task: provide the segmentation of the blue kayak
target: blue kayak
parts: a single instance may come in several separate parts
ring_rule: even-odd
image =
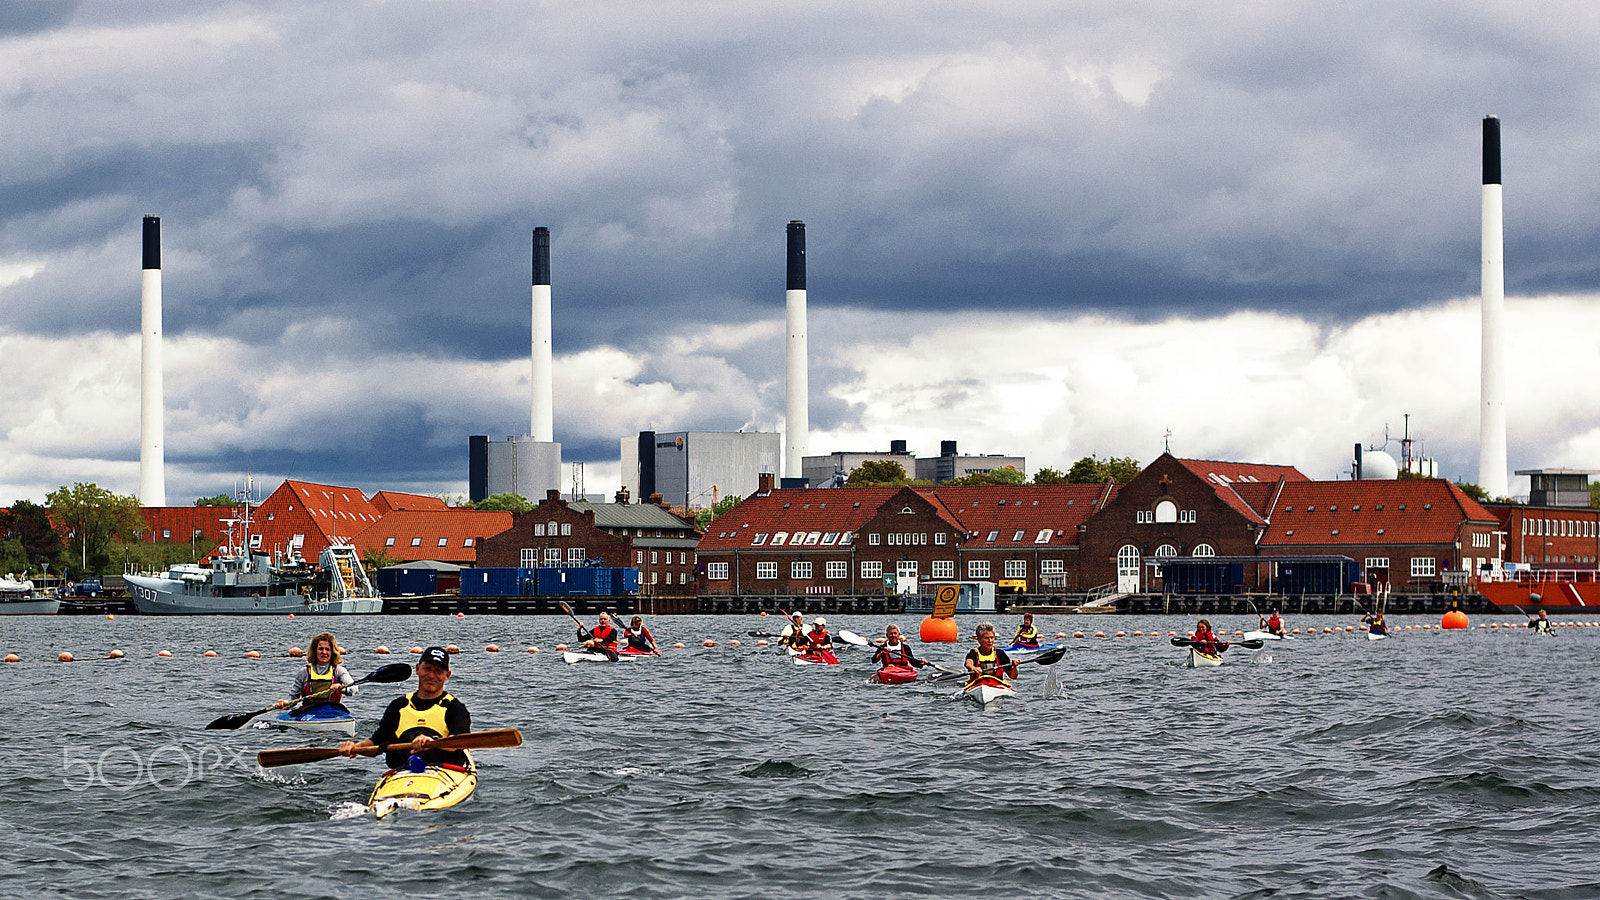
[[[304,711],[285,711],[277,716],[277,722],[282,725],[312,732],[335,732],[350,736],[355,735],[356,719],[351,713],[328,704],[323,704]]]
[[[1001,649],[1005,651],[1008,655],[1015,656],[1033,654],[1063,646],[1064,642],[1058,642],[1036,646],[1027,646],[1019,645],[1014,643]]]

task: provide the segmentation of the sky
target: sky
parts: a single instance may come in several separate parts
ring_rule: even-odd
[[[1397,451],[1405,424],[1445,478],[1478,482],[1481,121],[1491,113],[1503,120],[1509,468],[1600,466],[1600,53],[1600,6],[1586,2],[1076,2],[482,2],[12,2],[0,5],[0,505],[81,482],[132,495],[139,485],[141,216],[162,217],[166,491],[169,505],[286,478],[456,497],[466,492],[468,436],[529,432],[530,231],[551,229],[556,438],[591,494],[616,490],[620,441],[642,431],[783,431],[785,224],[807,224],[811,454],[885,449],[897,438],[925,457],[952,439],[963,453],[1002,453],[1063,471],[1082,456],[1178,456],[1294,465],[1313,478],[1347,477],[1354,443]]]

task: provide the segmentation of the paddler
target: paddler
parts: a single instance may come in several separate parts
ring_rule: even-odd
[[[798,612],[793,614],[781,633],[779,640],[780,646],[786,646],[802,650],[806,645],[804,615]]]
[[[832,649],[832,640],[827,628],[827,621],[823,616],[818,616],[813,619],[811,630],[805,634],[805,638],[808,643],[808,647],[813,650],[824,649]]]
[[[1550,634],[1552,633],[1547,611],[1541,608],[1536,617],[1530,619],[1527,626],[1532,629],[1537,633]]]
[[[1283,620],[1278,610],[1274,607],[1267,618],[1263,620],[1258,616],[1258,627],[1262,630],[1274,635],[1283,636],[1285,633]]]
[[[343,651],[330,633],[323,632],[311,638],[306,667],[297,674],[292,694],[301,704],[298,711],[303,712],[325,705],[348,713],[347,708],[340,702],[344,696],[355,696],[358,690],[350,686],[354,679],[342,664]],[[295,701],[278,700],[274,705],[276,709],[284,709]]]
[[[877,648],[873,657],[873,662],[878,663],[881,669],[897,666],[911,666],[921,668],[929,664],[926,659],[919,659],[912,655],[910,647],[903,639],[898,625],[890,624],[885,628],[885,637],[883,645]]]
[[[599,612],[597,626],[592,630],[579,628],[579,636],[585,648],[602,652],[610,652],[606,654],[614,658],[618,637],[617,629],[611,624],[610,616],[606,611]]]
[[[1196,650],[1204,654],[1215,655],[1226,649],[1226,644],[1215,634],[1208,619],[1201,619],[1197,623],[1192,640],[1193,645]]]
[[[978,626],[973,636],[979,646],[970,651],[965,658],[964,666],[968,674],[968,684],[985,677],[992,678],[1008,684],[1003,676],[1017,677],[1017,663],[1008,656],[1004,650],[995,647],[996,629],[992,623],[985,622]]]
[[[464,751],[429,751],[426,746],[435,739],[471,732],[471,715],[463,703],[444,691],[450,675],[450,654],[442,647],[435,646],[425,649],[415,668],[418,682],[417,690],[391,701],[372,736],[360,742],[343,741],[338,748],[340,754],[348,758],[378,748],[391,747],[385,758],[390,769],[404,769],[410,764],[414,771],[420,771],[420,766],[446,764],[464,766],[468,762]],[[417,763],[408,763],[412,756],[420,758]]]
[[[627,647],[630,649],[659,655],[659,651],[651,634],[644,624],[641,616],[635,615],[624,632]]]
[[[1369,627],[1369,633],[1379,635],[1387,635],[1387,628],[1382,611],[1375,611],[1372,615]]]
[[[1034,625],[1034,615],[1030,613],[1025,613],[1013,639],[1013,644],[1018,647],[1031,649],[1040,647],[1040,636]]]

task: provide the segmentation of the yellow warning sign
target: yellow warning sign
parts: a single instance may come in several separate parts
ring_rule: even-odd
[[[936,618],[952,618],[956,610],[959,594],[959,586],[954,584],[940,585],[936,593],[932,616]]]

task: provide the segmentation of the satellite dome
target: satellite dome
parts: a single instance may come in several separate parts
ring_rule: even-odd
[[[1363,452],[1361,460],[1362,480],[1393,480],[1399,477],[1399,469],[1397,461],[1387,453],[1380,450],[1368,450]]]

